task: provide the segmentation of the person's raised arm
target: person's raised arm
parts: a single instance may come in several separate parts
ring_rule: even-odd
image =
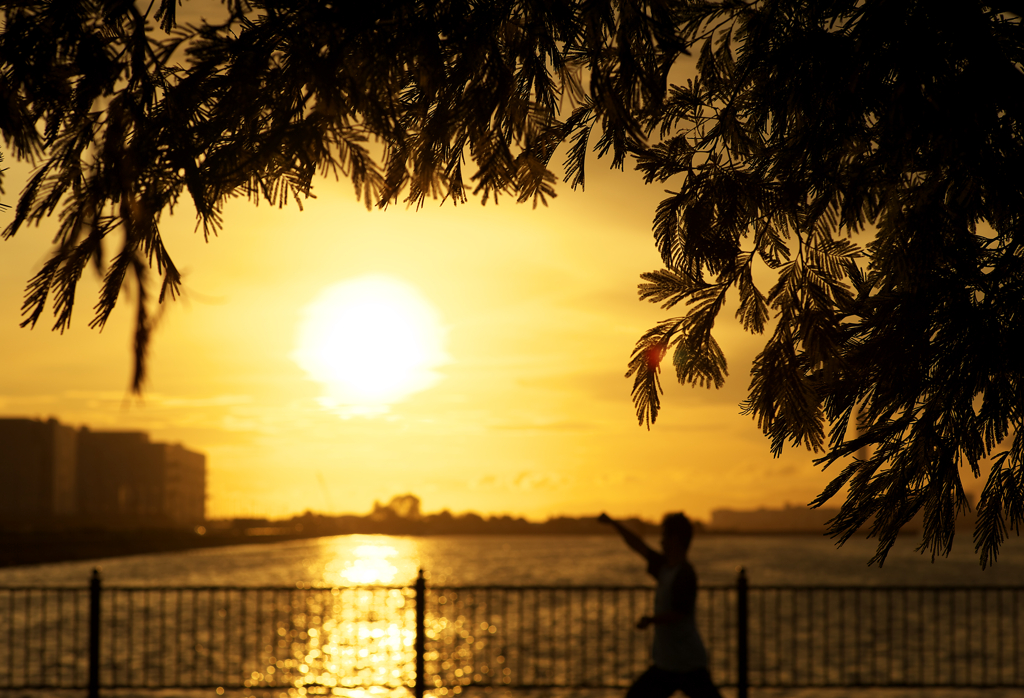
[[[604,513],[597,518],[599,522],[612,525],[617,531],[629,547],[637,552],[649,561],[658,553],[648,546],[641,537]]]

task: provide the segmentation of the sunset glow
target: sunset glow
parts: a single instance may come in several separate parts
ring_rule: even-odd
[[[83,274],[71,329],[61,334],[48,331],[53,319],[44,317],[34,331],[18,327],[25,282],[37,272],[52,239],[51,229],[28,230],[0,244],[0,342],[13,368],[0,374],[0,414],[45,419],[98,430],[146,431],[154,442],[181,443],[208,456],[208,516],[288,517],[305,511],[365,514],[398,494],[418,495],[424,512],[507,514],[538,520],[554,515],[609,514],[655,518],[678,509],[706,519],[713,508],[807,503],[831,478],[812,467],[810,453],[790,448],[774,460],[755,422],[739,412],[758,340],[725,323],[715,333],[729,360],[730,377],[722,391],[681,388],[665,374],[664,412],[651,431],[637,426],[625,370],[630,351],[643,331],[672,314],[635,297],[639,274],[662,264],[650,240],[650,218],[662,194],[629,173],[602,172],[598,166],[583,192],[564,187],[550,206],[441,206],[368,212],[340,185],[323,179],[305,208],[258,209],[241,200],[225,207],[223,233],[206,243],[185,207],[167,220],[164,233],[185,279],[183,299],[168,304],[154,333],[150,376],[141,400],[128,397],[134,316],[130,297],[118,306],[102,334],[87,327],[99,282],[90,269]],[[393,322],[377,322],[387,309],[363,310],[368,327],[357,336],[358,312],[344,310],[346,299],[367,301],[368,280],[377,279],[380,300],[398,295]],[[32,173],[20,163],[6,163],[12,191]],[[332,583],[345,583],[346,556],[333,571]],[[369,561],[352,564],[369,574]]]
[[[327,287],[304,310],[293,359],[316,381],[322,384],[326,393],[321,399],[321,405],[344,416],[372,416],[386,412],[389,405],[438,383],[440,376],[435,369],[446,362],[443,331],[438,313],[414,287],[389,277],[370,274]]]

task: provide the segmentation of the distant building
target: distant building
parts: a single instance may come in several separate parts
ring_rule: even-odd
[[[148,435],[142,432],[95,432],[82,428],[79,437],[79,509],[84,520],[98,525],[133,526],[193,526],[205,520],[205,456],[188,450],[182,446],[150,442]]]
[[[0,419],[0,519],[6,526],[18,521],[37,527],[48,521],[111,528],[148,528],[191,527],[205,522],[206,459],[204,455],[190,451],[179,444],[152,443],[144,432],[99,432],[84,428],[78,431],[52,420],[46,422],[24,419]]]
[[[162,487],[163,476],[161,464],[153,457],[157,454],[146,433],[138,432],[93,432],[84,427],[79,434],[79,510],[84,521],[93,524],[110,525],[123,524],[136,526],[156,518],[161,514],[163,494]]]
[[[384,506],[375,501],[373,512],[368,516],[375,521],[387,521],[396,519],[417,520],[421,518],[419,498],[412,494],[394,496],[388,505]]]
[[[732,510],[722,509],[712,511],[710,530],[714,532],[733,533],[812,533],[825,534],[827,530],[827,522],[839,514],[840,509],[823,507],[815,509],[804,506],[795,506],[787,503],[783,509]],[[970,497],[970,510],[959,514],[955,523],[958,529],[973,530],[976,522],[976,498]],[[899,529],[905,534],[919,534],[924,528],[924,512],[921,511]],[[874,520],[870,519],[860,529],[865,532],[869,531]]]
[[[67,520],[77,515],[76,476],[77,433],[73,428],[62,425],[53,419],[45,422],[26,419],[6,419],[0,419],[0,520],[7,525],[15,524],[36,527]]]
[[[171,524],[178,526],[193,526],[205,522],[206,462],[205,455],[187,450],[180,444],[159,444],[164,450],[163,456],[165,471],[164,512]]]
[[[827,521],[838,514],[838,509],[830,508],[812,509],[808,507],[786,504],[784,509],[768,509],[764,508],[743,511],[724,509],[713,510],[711,516],[710,530],[717,532],[785,533],[796,532],[825,533]]]

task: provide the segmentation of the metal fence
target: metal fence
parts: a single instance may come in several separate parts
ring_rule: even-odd
[[[1024,588],[939,588],[935,587],[809,588],[766,587],[748,590],[749,685],[761,687],[801,687],[898,686],[914,687],[1023,687]]]
[[[427,596],[427,686],[446,696],[468,686],[502,686],[512,688],[624,688],[650,664],[651,630],[640,631],[635,628],[636,619],[651,612],[654,590],[647,587],[504,587],[458,588],[438,587]],[[737,674],[736,590],[732,587],[702,588],[697,618],[711,655],[712,673],[725,685],[735,685]]]
[[[89,588],[0,588],[0,689],[80,689],[97,696],[101,689],[226,689],[273,695],[295,688],[306,694],[344,694],[371,687],[453,696],[472,686],[516,688],[623,688],[649,663],[650,631],[637,631],[633,623],[653,605],[653,589],[646,587],[428,587],[422,577],[414,587],[314,588],[105,588],[95,574]],[[742,697],[749,687],[1024,687],[1024,588],[893,587],[748,587],[742,573],[735,586],[703,587],[696,615],[709,652],[711,674],[721,686],[735,686]]]

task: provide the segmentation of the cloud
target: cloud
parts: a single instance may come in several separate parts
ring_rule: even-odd
[[[624,378],[625,364],[622,371],[604,370],[570,373],[559,373],[520,379],[516,382],[523,387],[558,391],[595,400],[620,403],[630,398],[630,382]]]
[[[0,410],[7,412],[14,412],[23,408],[20,406],[31,407],[35,407],[41,405],[49,405],[55,403],[60,399],[57,396],[48,394],[40,394],[38,395],[0,395]]]
[[[209,407],[228,407],[254,404],[254,399],[250,396],[229,394],[200,398],[175,397],[157,394],[153,395],[146,394],[145,400],[153,406],[170,409]]]
[[[517,381],[521,386],[556,391],[591,400],[617,404],[628,404],[631,400],[632,380],[625,377],[626,365],[624,361],[621,370],[600,370],[529,377]],[[744,381],[738,376],[727,378],[725,387],[721,389],[711,389],[677,384],[673,367],[669,364],[663,367],[662,382],[664,393],[663,403],[667,409],[677,410],[692,406],[727,406],[736,408],[746,396]]]
[[[563,475],[556,473],[541,473],[530,471],[523,471],[518,474],[513,481],[513,484],[520,489],[532,491],[541,490],[551,490],[558,489],[565,484],[566,479]]]
[[[136,405],[141,408],[173,410],[180,409],[193,409],[211,407],[228,407],[251,404],[255,401],[250,395],[227,394],[198,397],[178,396],[148,391],[141,397],[135,397],[119,391],[64,391],[63,398],[69,401],[81,401],[91,405],[98,405],[102,403],[115,403],[120,406],[126,403]]]
[[[595,424],[589,422],[573,421],[561,421],[559,422],[515,423],[509,423],[493,425],[491,428],[497,430],[524,431],[554,431],[558,432],[577,431],[588,431],[597,428]]]

